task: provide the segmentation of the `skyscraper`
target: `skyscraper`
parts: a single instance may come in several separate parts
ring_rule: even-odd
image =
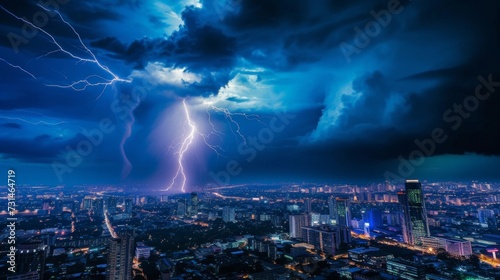
[[[193,216],[198,214],[198,196],[196,192],[192,192],[191,195],[191,213],[189,213]]]
[[[350,227],[351,220],[350,205],[349,198],[345,197],[337,197],[335,200],[335,209],[334,214],[336,222],[336,225],[346,227]]]
[[[133,202],[131,198],[126,198],[124,201],[124,212],[130,214],[132,213],[133,206]]]
[[[95,198],[92,203],[92,207],[93,213],[95,217],[103,218],[104,216],[104,200],[101,198]]]
[[[497,223],[494,211],[490,209],[478,209],[478,217],[479,221],[483,227],[493,228],[491,229],[493,229],[497,227]]]
[[[228,206],[227,206],[223,208],[223,221],[226,222],[235,222],[235,209]]]
[[[179,200],[177,207],[177,216],[180,216],[181,217],[186,215],[187,213],[187,207],[186,203],[182,202]]]
[[[328,202],[329,214],[330,219],[335,219],[335,203],[334,198],[335,197],[331,196],[328,198]]]
[[[306,211],[308,214],[312,213],[312,203],[311,198],[306,198],[305,205],[306,203]]]
[[[17,266],[16,271],[17,275],[8,278],[10,279],[43,279],[45,264],[45,259],[48,247],[38,240],[31,241],[27,240],[17,245],[17,250],[15,254],[16,264]]]
[[[124,230],[126,231],[117,232],[118,238],[111,238],[109,245],[109,250],[106,271],[106,280],[132,280],[132,266],[134,243],[134,230]]]
[[[112,215],[116,214],[117,198],[118,197],[116,197],[111,196],[107,198],[105,202],[105,209],[108,213]]]
[[[301,238],[302,236],[302,227],[305,227],[310,226],[310,222],[309,215],[290,215],[289,218],[289,229],[290,237],[295,238]]]
[[[418,245],[422,244],[420,238],[430,236],[429,228],[428,226],[427,217],[421,183],[417,180],[406,180],[405,185],[405,192],[398,192],[398,202],[400,203],[402,212],[402,228],[404,241],[409,244]]]

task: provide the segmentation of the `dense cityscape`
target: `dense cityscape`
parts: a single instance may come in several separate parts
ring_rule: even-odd
[[[500,0],[358,0],[105,0],[83,1],[57,0],[0,0],[0,280],[202,280],[207,279],[312,280],[500,280]]]
[[[496,256],[500,243],[499,223],[500,185],[496,183],[478,182],[432,182],[407,180],[403,183],[393,184],[389,182],[365,185],[320,185],[307,183],[275,185],[240,185],[221,187],[208,187],[184,194],[168,194],[158,191],[145,192],[144,187],[128,188],[77,186],[73,187],[17,186],[16,229],[9,229],[9,214],[5,211],[1,212],[3,223],[2,244],[8,249],[9,236],[14,236],[17,248],[15,255],[17,273],[6,279],[274,279],[500,279],[500,262]],[[8,250],[2,250],[2,276],[8,275],[10,257]]]

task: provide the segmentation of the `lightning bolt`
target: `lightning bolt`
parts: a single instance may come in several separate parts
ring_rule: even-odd
[[[65,47],[55,36],[45,29],[32,23],[26,19],[16,15],[4,7],[0,5],[1,9],[11,16],[44,34],[51,43],[55,46],[55,50],[52,50],[45,54],[40,55],[36,59],[44,58],[56,53],[62,53],[68,56],[72,59],[76,60],[76,64],[83,63],[89,63],[98,67],[103,73],[102,75],[96,74],[89,75],[83,78],[73,81],[68,84],[44,84],[45,86],[66,89],[70,89],[76,91],[83,91],[90,87],[103,87],[101,93],[97,96],[96,100],[100,98],[107,88],[109,86],[113,85],[118,82],[131,83],[132,79],[125,79],[120,77],[99,61],[94,53],[84,43],[80,35],[76,30],[62,15],[59,11],[48,9],[42,5],[38,4],[40,8],[50,13],[55,13],[64,25],[70,28],[78,42],[77,48],[81,49],[84,54],[83,56],[73,52]],[[125,132],[120,144],[120,151],[125,164],[122,173],[122,177],[128,176],[131,168],[131,164],[126,155],[124,149],[124,144],[131,134],[131,126],[134,124],[133,109],[139,105],[135,103],[135,107],[130,110],[131,122],[126,124]],[[20,70],[36,79],[36,76],[22,67],[11,63],[0,57],[0,60],[12,67]],[[41,124],[52,125],[47,122],[32,123],[35,124]],[[26,120],[19,119],[21,122]]]
[[[0,115],[0,119],[3,119],[23,122],[29,124],[36,125],[59,126],[59,125],[67,123],[68,122],[64,121],[51,117],[45,115],[41,113],[35,111],[23,110],[16,110],[13,112],[18,112],[24,116],[27,116],[25,117],[13,117],[2,115]],[[45,119],[49,119],[52,121],[40,120],[35,120],[41,118]]]
[[[10,120],[15,120],[23,122],[34,125],[41,125],[57,126],[66,123],[65,121],[61,121],[53,123],[44,121],[43,120],[37,121],[36,122],[27,120],[22,118],[12,117],[4,116],[0,116],[0,118]]]
[[[7,64],[8,65],[12,67],[20,70],[29,75],[34,79],[36,79],[36,77],[31,73],[20,66],[16,65],[13,64],[2,58],[0,58],[0,60]]]
[[[177,170],[170,184],[165,190],[169,190],[177,184],[178,180],[181,180],[179,184],[182,192],[186,192],[186,188],[187,178],[186,171],[184,165],[184,158],[186,153],[188,152],[194,141],[196,136],[200,137],[204,142],[204,144],[212,150],[219,156],[221,155],[220,151],[224,151],[220,146],[211,144],[209,141],[211,135],[219,135],[221,132],[215,129],[215,126],[210,121],[213,130],[207,134],[200,132],[197,127],[195,122],[192,120],[190,112],[185,98],[182,103],[188,129],[188,133],[184,136],[179,148],[177,152]],[[172,144],[169,149],[173,147]]]
[[[183,161],[184,155],[188,150],[194,139],[195,135],[197,132],[196,124],[191,120],[190,114],[184,98],[183,105],[187,123],[190,129],[190,131],[184,139],[180,148],[178,152],[178,158],[177,160],[178,164],[178,168],[176,173],[172,180],[171,184],[169,186],[166,190],[171,189],[174,185],[178,177],[180,176],[182,177],[181,188],[182,192],[185,192],[185,188],[187,177],[184,169],[184,165]]]
[[[223,108],[215,106],[212,102],[205,101],[204,104],[215,112],[223,114],[225,118],[228,123],[229,127],[235,136],[239,137],[246,147],[247,143],[246,137],[242,134],[240,125],[235,119],[236,116],[242,117],[248,120],[256,121],[260,123],[265,126],[268,126],[260,120],[262,117],[258,115],[254,114],[249,114],[237,112],[230,112],[227,108]],[[211,121],[210,113],[207,108],[207,113],[209,116],[208,122],[210,123],[214,131],[218,132]]]
[[[204,101],[202,105],[206,105],[205,110],[207,117],[207,121],[210,126],[211,130],[209,133],[201,133],[192,117],[185,98],[182,102],[184,114],[186,119],[185,123],[187,127],[187,133],[173,141],[180,141],[176,147],[172,143],[168,149],[168,150],[178,148],[176,153],[177,157],[177,170],[170,184],[165,190],[169,190],[173,187],[179,185],[182,192],[186,192],[187,175],[184,160],[186,154],[192,146],[196,137],[200,137],[204,142],[204,144],[216,153],[218,157],[222,155],[220,151],[224,151],[220,146],[211,144],[210,141],[210,137],[214,135],[220,138],[223,134],[212,121],[212,111],[216,113],[222,114],[227,122],[230,129],[237,138],[241,139],[242,143],[247,144],[246,138],[241,131],[241,125],[237,122],[236,117],[242,117],[248,120],[257,121],[266,126],[259,115],[253,114],[249,114],[238,112],[232,112],[228,109],[215,106],[212,102]]]
[[[112,85],[116,82],[123,82],[130,83],[131,79],[125,79],[121,78],[100,62],[95,55],[84,43],[80,35],[70,23],[63,18],[59,11],[55,10],[50,10],[38,3],[38,6],[48,12],[56,13],[62,22],[69,27],[77,38],[81,48],[91,57],[87,58],[78,55],[64,48],[60,42],[52,35],[47,30],[32,23],[26,19],[17,16],[4,7],[0,5],[1,9],[16,19],[21,21],[46,35],[49,39],[58,49],[48,52],[48,53],[38,57],[37,59],[44,57],[57,52],[61,52],[78,61],[76,62],[90,63],[94,64],[106,73],[112,77],[110,78],[105,78],[99,75],[90,75],[84,78],[65,85],[59,84],[44,84],[48,87],[67,88],[77,91],[83,91],[89,87],[104,86],[101,95],[108,86]],[[32,74],[18,65],[14,65],[8,62],[4,59],[0,58],[3,61],[12,67],[19,69],[36,79],[36,77]]]

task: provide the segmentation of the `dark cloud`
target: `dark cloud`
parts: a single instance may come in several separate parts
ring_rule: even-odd
[[[229,147],[238,147],[237,137],[228,132],[221,141],[229,151],[227,157],[240,160],[248,179],[263,173],[265,178],[322,178],[330,180],[341,179],[380,178],[388,167],[387,162],[415,150],[415,139],[429,138],[436,127],[442,128],[449,139],[437,146],[433,155],[500,155],[500,100],[495,91],[453,129],[453,123],[443,118],[443,114],[473,95],[480,75],[486,78],[492,72],[494,81],[500,81],[498,63],[500,56],[498,2],[493,0],[473,1],[402,1],[402,13],[391,15],[391,22],[347,63],[339,46],[343,42],[353,45],[357,27],[364,30],[366,24],[374,19],[371,12],[386,9],[388,0],[354,2],[321,0],[312,2],[293,0],[276,0],[230,1],[225,7],[208,0],[202,2],[204,8],[186,7],[181,14],[184,24],[171,34],[159,38],[158,30],[167,26],[160,14],[143,14],[146,30],[134,30],[139,35],[131,39],[115,26],[134,24],[132,10],[139,12],[148,2],[122,1],[71,2],[61,7],[62,14],[81,32],[83,39],[110,68],[125,76],[135,70],[144,71],[148,63],[160,63],[166,68],[182,68],[201,77],[202,81],[182,86],[164,85],[148,88],[146,97],[133,112],[135,119],[132,136],[127,141],[125,149],[135,167],[130,179],[145,180],[161,168],[161,157],[149,151],[150,142],[168,142],[173,139],[151,139],[164,111],[174,112],[180,97],[205,97],[215,94],[238,74],[260,76],[255,83],[261,83],[279,95],[282,107],[293,108],[297,117],[251,162],[246,162],[245,157]],[[36,81],[14,69],[2,72],[3,92],[0,96],[0,110],[28,109],[46,112],[65,121],[82,123],[87,130],[105,116],[118,120],[109,104],[124,94],[122,88],[107,89],[98,101],[102,88],[93,88],[83,93],[45,87],[44,84],[67,82],[97,71],[88,64],[79,63],[62,54],[55,54],[35,60],[39,56],[55,48],[44,36],[38,36],[22,46],[20,56],[14,56],[7,36],[0,36],[0,57],[12,59],[37,75]],[[34,133],[34,128],[28,139],[0,138],[0,151],[4,156],[30,162],[49,162],[60,157],[60,149],[83,138],[81,134],[68,141],[54,131]],[[86,52],[79,48],[74,34],[56,18],[52,18],[46,28],[68,47],[82,55]],[[194,180],[201,184],[212,179],[205,173],[222,169],[227,162],[211,154],[205,158],[196,153],[192,161],[205,162],[208,166],[200,165]],[[1,1],[7,8],[20,16],[30,17],[40,10],[35,1]],[[5,35],[12,31],[20,35],[22,23],[1,11],[0,31]],[[240,96],[229,96],[224,100],[242,107],[261,96],[261,92],[245,93]],[[241,123],[243,132],[249,136],[256,136],[263,127],[260,123],[242,119]],[[116,151],[121,136],[114,135],[101,149]],[[122,159],[115,154],[107,154],[106,159],[119,165]],[[28,130],[28,126],[6,123],[1,127]],[[353,94],[338,93],[347,85],[352,88]],[[214,123],[227,123],[226,118],[215,115]],[[237,86],[243,87],[252,81],[242,78]],[[137,78],[129,87],[140,85],[143,81]],[[312,140],[308,137],[319,131],[319,136]],[[261,108],[254,108],[255,113],[261,113]]]
[[[6,124],[2,124],[2,126],[7,128],[18,129],[22,128],[23,127],[19,124],[15,123],[4,123]]]

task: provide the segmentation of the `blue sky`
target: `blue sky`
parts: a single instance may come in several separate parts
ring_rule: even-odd
[[[185,101],[196,132],[181,161],[186,172],[188,185],[197,186],[214,183],[271,182],[352,182],[383,181],[392,175],[437,180],[498,179],[500,129],[497,93],[493,92],[485,100],[473,99],[481,76],[492,84],[499,80],[498,4],[494,1],[444,1],[430,3],[422,1],[308,1],[221,0],[149,1],[54,1],[58,6],[39,7],[36,1],[1,1],[0,40],[0,64],[2,89],[0,107],[0,167],[18,169],[20,179],[30,184],[125,184],[146,183],[157,186],[169,185],[179,167],[179,153],[191,130],[183,105]],[[436,144],[431,154],[424,153],[414,141],[432,138],[434,129],[441,129],[446,140]],[[282,121],[283,114],[290,116],[279,130],[269,130],[274,119]],[[411,172],[402,167],[417,150],[427,157],[410,160]],[[30,28],[13,16],[24,17],[42,29]],[[67,85],[83,80],[102,84],[84,87],[81,81],[72,88]],[[473,110],[460,113],[455,106],[465,103]],[[229,175],[228,164],[236,171]]]

